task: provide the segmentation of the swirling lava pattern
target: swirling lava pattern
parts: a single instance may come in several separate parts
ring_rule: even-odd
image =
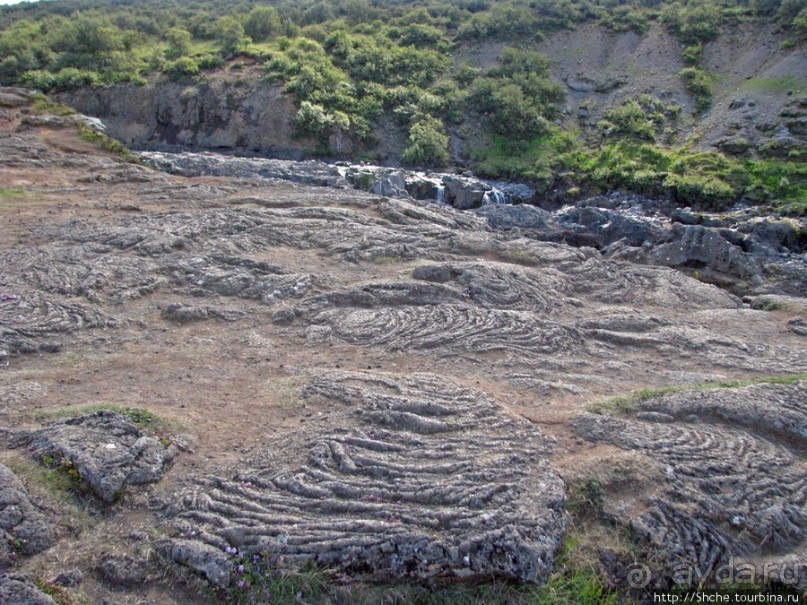
[[[7,295],[6,300],[0,301],[0,346],[5,345],[13,351],[37,351],[43,346],[41,338],[75,331],[83,328],[109,326],[116,324],[114,319],[97,309],[85,304],[53,299],[44,293],[32,291],[27,291],[12,295]]]
[[[525,356],[554,353],[561,350],[570,351],[582,346],[582,339],[576,330],[553,321],[541,319],[527,312],[486,309],[462,306],[443,305],[417,308],[409,307],[373,310],[327,311],[319,316],[314,322],[331,324],[336,335],[344,341],[354,344],[387,347],[390,351],[413,350],[430,350],[461,351],[479,353],[496,351],[516,353]]]
[[[188,554],[213,549],[219,553],[230,547],[279,555],[296,568],[313,562],[383,579],[393,577],[501,577],[534,580],[545,577],[563,531],[563,483],[545,462],[551,451],[538,428],[508,416],[488,396],[432,375],[414,375],[400,379],[365,373],[330,372],[313,378],[304,394],[349,406],[338,422],[306,429],[284,438],[273,439],[252,456],[259,464],[239,473],[235,481],[212,479],[178,494],[169,510],[173,526],[186,535],[198,535],[195,546],[187,540],[161,543],[161,551],[188,565],[203,558]],[[226,577],[208,568],[204,572],[213,579]]]
[[[625,449],[639,451],[665,467],[667,482],[648,503],[649,510],[628,522],[672,559],[688,561],[704,570],[732,555],[762,554],[793,549],[807,537],[807,466],[802,453],[807,442],[804,436],[789,430],[790,445],[778,445],[760,436],[757,431],[767,433],[772,426],[781,436],[785,425],[806,426],[807,422],[804,394],[807,384],[799,383],[791,386],[763,385],[734,391],[722,389],[687,395],[682,393],[645,402],[638,419],[583,414],[573,424],[574,431],[588,440],[603,440]],[[680,402],[697,396],[698,406]],[[756,423],[752,418],[754,413],[763,415]]]

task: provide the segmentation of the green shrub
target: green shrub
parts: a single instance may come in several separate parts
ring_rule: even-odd
[[[682,5],[677,3],[668,5],[662,12],[660,18],[667,26],[670,31],[676,35],[680,42],[686,45],[691,45],[713,41],[718,37],[723,19],[720,9],[717,4],[707,2],[703,3]]]
[[[688,92],[695,97],[695,107],[696,113],[702,113],[708,109],[711,105],[713,93],[711,79],[704,71],[696,67],[687,67],[680,72],[680,75]]]
[[[674,190],[677,201],[682,205],[686,205],[701,209],[714,210],[724,210],[735,198],[734,190],[728,184],[717,178],[713,177],[683,176],[670,174],[665,180],[664,185]]]
[[[445,133],[443,125],[440,121],[430,115],[423,115],[411,127],[409,137],[409,143],[402,157],[403,162],[410,165],[438,167],[446,166],[450,158],[448,150],[448,137]]]
[[[649,16],[647,10],[627,5],[615,6],[609,11],[602,16],[601,23],[611,30],[617,32],[633,31],[639,34],[643,34],[649,26]]]
[[[649,120],[644,110],[636,100],[631,99],[626,101],[620,106],[611,108],[605,111],[603,115],[608,122],[613,134],[630,136],[653,142],[655,139],[655,132],[653,123]]]
[[[549,66],[548,59],[540,53],[510,48],[502,50],[499,66],[490,70],[483,76],[476,78],[469,88],[467,97],[470,107],[488,117],[487,126],[494,134],[507,135],[527,140],[548,133],[551,125],[548,120],[559,114],[559,104],[565,100],[565,91],[548,78]]]
[[[179,27],[173,27],[166,33],[166,39],[168,43],[168,49],[164,52],[167,59],[175,59],[187,55],[190,49],[192,38],[191,34],[186,29]]]
[[[703,46],[700,42],[692,44],[685,47],[682,56],[686,65],[691,66],[696,66],[701,63],[703,54]]]
[[[199,65],[196,60],[189,57],[182,57],[176,60],[165,63],[164,72],[173,80],[181,80],[196,77],[199,73]]]
[[[53,82],[53,90],[58,91],[71,90],[87,86],[94,87],[101,85],[101,77],[98,73],[86,70],[81,70],[74,68],[64,68],[55,74]]]
[[[248,14],[244,27],[244,33],[256,42],[260,42],[272,37],[277,36],[282,30],[282,20],[280,14],[276,8],[269,6],[256,6]]]
[[[22,74],[21,78],[22,82],[25,86],[45,92],[52,90],[55,86],[56,80],[55,75],[47,71],[39,70],[31,70]]]
[[[218,55],[206,54],[197,58],[196,61],[200,70],[209,70],[218,69],[224,67],[225,63],[224,59]]]
[[[324,142],[336,132],[347,132],[350,127],[350,118],[345,113],[337,111],[331,112],[326,111],[321,105],[314,104],[308,101],[303,101],[295,116],[295,126],[298,136],[309,136],[317,138]]]
[[[215,36],[226,53],[231,55],[246,47],[252,40],[245,35],[244,27],[238,19],[232,16],[226,16],[218,19],[214,25]]]

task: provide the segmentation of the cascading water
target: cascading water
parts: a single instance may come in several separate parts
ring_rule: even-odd
[[[488,191],[486,191],[483,197],[483,205],[490,205],[494,204],[496,205],[503,204],[507,202],[507,197],[505,193],[495,188]]]
[[[188,176],[212,175],[286,180],[306,185],[311,185],[379,191],[392,190],[387,195],[411,195],[417,199],[430,199],[439,204],[454,204],[458,192],[470,191],[477,197],[480,191],[484,191],[482,203],[486,205],[499,205],[530,200],[536,191],[526,185],[482,180],[469,175],[458,176],[446,173],[429,173],[362,164],[351,164],[347,162],[329,163],[313,160],[297,161],[255,157],[241,157],[208,152],[173,152],[143,151],[138,154],[142,160],[166,172]],[[381,183],[377,189],[373,187],[373,183]]]

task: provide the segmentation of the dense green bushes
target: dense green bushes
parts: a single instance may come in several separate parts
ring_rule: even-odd
[[[181,80],[194,77],[198,75],[200,70],[198,62],[192,58],[186,57],[182,57],[174,61],[167,62],[164,67],[164,71],[172,80]]]
[[[536,52],[506,47],[499,58],[499,66],[472,80],[468,92],[469,106],[487,117],[488,128],[495,134],[508,135],[521,139],[527,139],[546,134],[550,128],[550,120],[559,115],[559,106],[565,99],[565,89],[549,80],[549,64],[546,57]]]
[[[675,104],[667,105],[658,99],[644,93],[636,99],[628,99],[619,106],[612,107],[604,112],[603,119],[598,125],[603,136],[607,138],[621,137],[643,141],[654,142],[658,140],[668,143],[672,142],[669,135],[676,132],[674,128],[680,114],[681,108]]]
[[[707,210],[723,209],[740,198],[760,203],[771,203],[782,211],[798,214],[807,214],[807,164],[792,162],[773,162],[765,160],[738,160],[713,152],[694,153],[628,140],[621,140],[590,150],[578,148],[571,152],[560,155],[555,166],[556,170],[567,171],[566,178],[593,191],[621,189],[651,196],[672,194],[680,204]]]
[[[617,3],[609,0],[425,0],[420,4],[382,0],[371,3],[365,0],[275,0],[270,7],[254,1],[204,0],[190,4],[177,0],[139,0],[137,4],[108,0],[64,0],[59,2],[23,4],[0,9],[0,83],[48,82],[40,73],[23,78],[26,71],[58,72],[66,67],[98,73],[97,86],[118,81],[135,81],[141,76],[167,66],[153,57],[157,51],[168,61],[200,54],[266,56],[277,39],[304,36],[322,44],[337,31],[335,42],[342,54],[332,53],[337,65],[357,80],[426,88],[446,66],[446,54],[456,45],[483,38],[527,43],[541,38],[542,33],[574,27],[583,22],[598,22],[615,31],[644,31],[650,22],[659,19],[687,46],[687,64],[699,65],[699,48],[718,36],[722,24],[755,17],[777,20],[799,36],[807,35],[807,8],[804,0],[732,0],[693,2],[685,0],[629,0]],[[343,35],[350,36],[349,46],[344,45]],[[508,98],[518,94],[511,89]]]

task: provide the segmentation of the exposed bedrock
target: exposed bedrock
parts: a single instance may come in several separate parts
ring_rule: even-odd
[[[27,574],[4,574],[0,576],[0,602],[4,605],[57,605],[56,601],[39,589],[34,578]]]
[[[801,554],[801,545],[807,534],[807,431],[807,382],[798,382],[792,385],[760,385],[737,389],[716,389],[675,393],[643,401],[630,415],[620,417],[582,413],[572,424],[573,431],[588,440],[605,442],[642,454],[648,468],[657,467],[663,480],[640,496],[624,491],[608,496],[606,510],[645,539],[659,553],[670,574],[680,564],[694,565],[704,574],[735,557],[773,562],[786,559],[789,553]],[[800,583],[807,586],[807,573],[802,562]]]
[[[440,349],[453,354],[464,351],[478,353],[494,351],[511,351],[526,356],[572,350],[581,346],[582,341],[576,330],[550,320],[541,319],[531,314],[516,311],[484,309],[469,306],[441,305],[422,308],[402,308],[371,310],[326,311],[312,321],[331,326],[336,337],[353,344],[381,346],[391,351]]]
[[[308,397],[322,398],[344,409],[328,424],[315,424],[283,437],[269,439],[230,480],[220,475],[196,482],[166,502],[170,524],[185,537],[162,541],[157,547],[164,556],[190,567],[222,586],[229,582],[232,563],[225,554],[230,547],[242,553],[282,557],[286,565],[297,568],[313,563],[379,579],[450,577],[501,577],[540,582],[551,568],[553,556],[564,530],[562,481],[546,462],[552,451],[549,442],[535,426],[508,415],[489,396],[433,375],[418,374],[403,378],[377,374],[334,371],[313,376],[303,393]]]
[[[0,350],[10,353],[26,353],[58,350],[65,335],[81,329],[112,326],[117,323],[115,319],[94,306],[31,289],[14,283],[7,291],[15,293],[4,294],[0,300]]]
[[[175,447],[146,434],[121,415],[113,412],[103,410],[84,416],[50,421],[43,429],[16,432],[9,441],[11,446],[25,448],[25,452],[39,461],[67,462],[103,502],[112,503],[127,485],[139,485],[158,481],[163,475],[177,452]]]
[[[53,545],[58,537],[55,524],[40,507],[33,502],[30,495],[21,481],[10,469],[0,463],[0,571],[15,564],[19,555],[29,556],[39,553]]]
[[[550,211],[535,207],[514,206],[507,202],[541,204],[542,200],[533,189],[523,185],[484,181],[472,177],[393,170],[375,166],[336,165],[317,161],[298,162],[256,158],[238,158],[208,153],[170,153],[148,152],[142,156],[166,171],[186,175],[218,175],[289,180],[298,183],[344,187],[352,186],[397,198],[423,197],[464,210],[475,209],[495,229],[525,229],[534,238],[580,246],[596,247],[609,256],[640,263],[662,265],[698,271],[702,277],[741,293],[778,291],[805,295],[805,239],[803,226],[796,220],[771,219],[752,208],[721,214],[696,213],[689,209],[678,208],[668,200],[654,200],[635,195],[615,193],[607,197],[598,196]]]
[[[491,227],[498,229],[519,229],[526,235],[542,240],[564,242],[574,246],[590,246],[599,249],[607,257],[636,263],[667,266],[699,273],[699,277],[739,293],[779,292],[806,296],[807,252],[804,229],[798,221],[774,219],[757,215],[753,208],[722,215],[695,213],[687,209],[676,209],[667,202],[628,195],[614,194],[582,201],[554,212],[523,206],[496,205],[482,208],[476,212],[486,218]]]

